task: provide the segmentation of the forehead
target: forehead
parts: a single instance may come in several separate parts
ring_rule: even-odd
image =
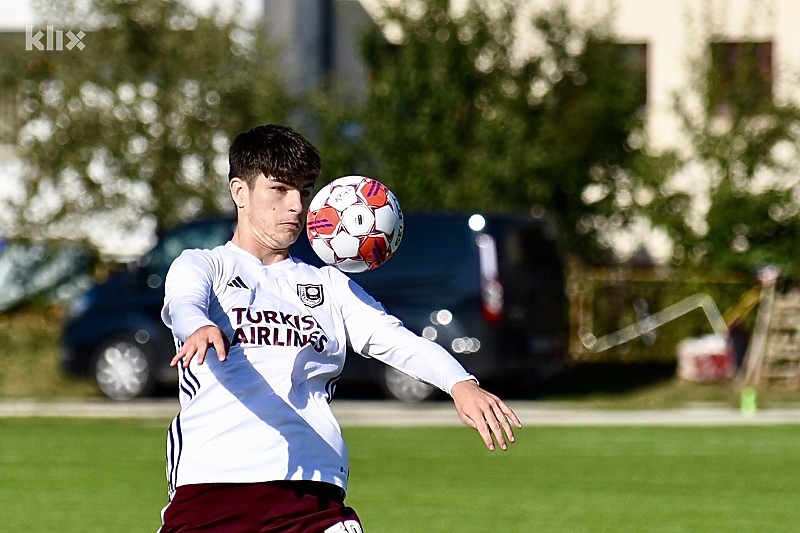
[[[267,183],[279,183],[293,188],[302,189],[313,189],[316,181],[314,178],[290,178],[276,177],[271,175],[267,176],[261,175],[264,176]]]

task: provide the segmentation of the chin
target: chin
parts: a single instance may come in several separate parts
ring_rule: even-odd
[[[295,243],[300,236],[301,232],[299,231],[297,232],[291,232],[287,235],[287,239],[286,240],[288,244],[287,243],[287,248]]]

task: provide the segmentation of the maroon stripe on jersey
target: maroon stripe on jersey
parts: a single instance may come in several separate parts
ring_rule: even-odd
[[[359,522],[356,512],[343,504],[343,490],[332,484],[309,481],[275,481],[273,482],[232,484],[224,483],[187,485],[179,487],[163,514],[163,525],[159,533],[213,532],[218,533],[299,533],[322,532],[326,529],[347,520]]]
[[[187,400],[193,398],[196,394],[200,387],[200,383],[198,379],[188,367],[185,368],[179,365],[180,370],[179,389],[187,396]]]
[[[177,482],[177,471],[183,445],[183,439],[180,418],[180,414],[174,419],[169,428],[167,440],[167,473],[168,487],[170,496],[174,495]]]

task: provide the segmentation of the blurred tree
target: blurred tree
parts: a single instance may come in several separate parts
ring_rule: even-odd
[[[77,21],[74,1],[48,2],[49,15],[60,30],[84,27],[83,49],[28,51],[19,87],[21,125],[16,142],[25,166],[24,193],[11,200],[16,234],[28,237],[56,237],[87,240],[110,226],[125,228],[155,220],[158,226],[169,226],[202,213],[220,212],[231,208],[224,181],[227,171],[227,149],[234,134],[265,121],[285,121],[290,104],[262,28],[247,29],[214,13],[204,16],[191,12],[178,0],[92,0]]]
[[[429,0],[406,5],[384,3],[380,28],[366,38],[362,47],[371,74],[364,137],[374,174],[392,188],[407,209],[479,209],[548,212],[562,223],[570,250],[593,262],[607,254],[609,234],[639,216],[672,165],[670,157],[655,158],[647,155],[641,113],[644,77],[624,56],[624,50],[601,25],[587,30],[570,20],[563,8],[541,12],[527,20],[519,3],[468,1],[463,11],[455,13],[449,0]],[[522,24],[527,24],[536,38],[535,49],[522,51],[517,35]]]
[[[372,158],[368,151],[368,145],[365,135],[365,118],[363,106],[352,103],[352,98],[332,81],[328,80],[323,85],[300,96],[292,112],[290,120],[299,129],[307,134],[320,151],[323,163],[319,186],[336,178],[348,175],[368,175],[375,169]]]
[[[31,53],[25,50],[24,46],[20,46],[20,41],[14,33],[8,32],[0,32],[0,83],[0,144],[11,145],[15,143],[16,133],[19,127],[19,120],[17,116],[17,99],[21,78],[20,74],[26,70],[27,62],[26,58]]]
[[[792,102],[781,102],[772,95],[772,66],[770,43],[726,43],[709,39],[705,48],[709,53],[694,61],[695,76],[690,91],[677,97],[675,106],[690,140],[681,171],[696,178],[691,182],[703,184],[700,191],[670,190],[654,202],[653,218],[667,228],[676,244],[675,261],[686,265],[753,272],[765,264],[777,264],[786,275],[798,278],[800,268],[794,256],[800,245],[800,109]]]

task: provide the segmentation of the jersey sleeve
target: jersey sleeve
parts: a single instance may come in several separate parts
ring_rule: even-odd
[[[381,305],[357,284],[337,270],[330,268],[329,274],[336,289],[350,344],[356,352],[383,362],[416,379],[429,383],[450,394],[452,387],[458,382],[475,378],[464,369],[462,365],[441,346],[416,334],[404,327],[399,319],[387,313]]]
[[[213,264],[208,255],[199,250],[186,250],[172,263],[165,280],[165,299],[161,314],[162,320],[173,331],[173,335],[180,341],[184,342],[188,336],[201,327],[209,325],[216,325],[210,320],[208,309],[213,284],[212,280]]]
[[[416,379],[429,383],[449,394],[456,383],[471,379],[477,381],[475,377],[468,373],[458,361],[439,345],[414,333],[398,323],[396,324],[384,324],[375,331],[364,348],[364,353],[389,365]]]

